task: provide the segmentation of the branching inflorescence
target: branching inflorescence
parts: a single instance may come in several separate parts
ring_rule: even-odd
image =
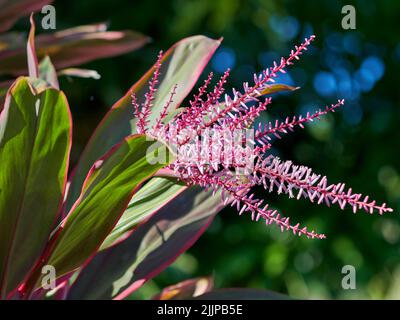
[[[310,238],[325,238],[325,235],[310,231],[298,224],[291,224],[289,220],[251,193],[251,188],[257,185],[262,186],[269,192],[276,190],[278,194],[284,193],[293,198],[308,198],[311,202],[324,203],[328,206],[337,203],[342,210],[347,206],[352,207],[354,213],[361,209],[369,213],[377,212],[381,214],[393,211],[384,204],[380,205],[359,193],[353,193],[351,188],[346,189],[343,183],[329,184],[326,177],[312,172],[310,168],[293,164],[291,161],[282,161],[277,157],[266,154],[271,147],[272,136],[279,138],[297,127],[303,128],[306,123],[318,120],[325,114],[332,112],[344,104],[343,100],[312,113],[301,116],[288,117],[283,121],[272,122],[252,128],[254,121],[272,103],[272,97],[262,98],[275,81],[279,72],[284,73],[286,67],[292,65],[307,48],[315,37],[311,36],[293,50],[287,58],[281,58],[280,63],[274,62],[272,67],[266,69],[259,75],[255,74],[253,84],[244,83],[242,92],[232,88],[232,95],[225,94],[225,87],[230,70],[224,73],[212,90],[208,91],[213,77],[212,72],[189,103],[189,106],[177,115],[167,124],[162,123],[167,116],[177,88],[173,88],[170,97],[153,126],[149,128],[148,121],[160,72],[162,53],[159,54],[144,102],[140,107],[135,96],[131,96],[137,123],[138,133],[144,133],[166,142],[175,150],[178,156],[174,163],[167,167],[165,171],[190,185],[198,185],[207,189],[221,190],[225,204],[236,206],[240,214],[249,213],[253,220],[263,219],[266,224],[277,224],[282,231],[287,230],[297,235],[305,235]],[[238,140],[233,136],[246,130],[251,133],[244,142],[242,134]]]

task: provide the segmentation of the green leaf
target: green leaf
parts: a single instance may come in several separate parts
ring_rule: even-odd
[[[6,98],[5,105],[0,117],[0,276],[1,298],[5,297],[23,281],[27,273],[34,265],[43,249],[55,222],[64,193],[71,140],[71,119],[66,98],[62,92],[49,88],[39,92],[32,87],[28,78],[19,78],[12,86]]]
[[[7,30],[12,27],[15,22],[21,17],[41,9],[43,6],[52,2],[52,0],[1,0],[0,21],[0,32],[3,32]]]
[[[179,183],[174,179],[159,177],[154,177],[137,192],[132,198],[128,207],[112,231],[107,237],[99,250],[102,250],[121,240],[140,223],[154,214],[163,206],[170,201],[172,201],[179,193],[183,192],[186,188],[183,184]]]
[[[294,91],[299,89],[301,87],[295,87],[283,84],[273,84],[271,85],[270,85],[260,92],[262,96],[263,95],[267,95],[280,92],[289,91]]]
[[[231,288],[227,289],[217,289],[206,293],[195,298],[197,300],[287,300],[291,298],[287,296],[279,293],[266,290],[262,290],[249,288]]]
[[[81,272],[74,284],[68,296],[69,299],[108,299],[112,298],[121,299],[125,297],[162,271],[169,265],[182,253],[192,246],[210,224],[216,214],[223,206],[219,192],[214,196],[198,187],[190,187],[180,194],[172,201],[163,207],[147,221],[139,226],[126,240],[97,254],[94,258]]]
[[[97,24],[77,27],[53,33],[41,34],[36,37],[36,51],[39,61],[46,56],[50,57],[56,69],[60,69],[72,66],[83,64],[97,59],[115,56],[138,49],[149,42],[149,38],[139,33],[132,31],[106,31],[106,24]],[[0,51],[0,74],[20,75],[27,73],[26,62],[26,52],[23,44],[18,45],[12,37],[9,37],[10,44],[6,42],[2,45],[6,48]]]
[[[145,135],[134,135],[126,138],[95,163],[86,179],[80,196],[54,236],[51,252],[45,263],[54,266],[59,277],[79,267],[94,255],[106,237],[114,227],[124,211],[133,195],[144,181],[148,179],[160,169],[173,160],[167,147],[158,142],[150,141]],[[162,163],[158,163],[158,159],[163,159]]]
[[[203,36],[196,36],[184,39],[173,46],[164,54],[163,63],[159,80],[159,87],[156,93],[151,115],[150,119],[152,124],[160,113],[164,105],[169,98],[170,93],[174,85],[179,84],[174,98],[174,102],[170,105],[170,110],[177,108],[189,93],[197,81],[205,66],[219,45],[220,40],[213,40]],[[74,178],[72,179],[66,207],[70,208],[78,196],[84,179],[88,171],[96,159],[106,152],[107,150],[127,136],[136,132],[136,120],[133,115],[131,101],[131,92],[135,92],[139,103],[144,102],[144,95],[148,88],[148,81],[152,76],[154,69],[154,65],[110,110],[98,126],[88,143],[75,170]]]

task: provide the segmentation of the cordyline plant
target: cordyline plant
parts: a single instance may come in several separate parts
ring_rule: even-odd
[[[234,89],[231,95],[225,94],[224,87],[229,74],[228,70],[211,90],[212,73],[187,105],[180,108],[182,102],[192,89],[220,42],[201,36],[188,37],[174,45],[164,54],[160,53],[156,63],[110,110],[96,129],[71,175],[67,178],[71,140],[72,120],[65,95],[53,85],[51,79],[55,79],[54,67],[39,71],[31,32],[28,47],[29,77],[19,77],[8,91],[0,120],[0,298],[5,299],[123,299],[163,270],[194,243],[207,228],[217,212],[227,204],[237,207],[240,214],[248,212],[254,220],[262,219],[268,224],[277,224],[281,229],[312,238],[325,238],[322,235],[293,223],[250,193],[252,186],[261,185],[267,190],[330,205],[336,203],[342,208],[350,205],[354,212],[360,209],[381,214],[392,210],[348,189],[342,184],[328,184],[326,177],[313,173],[309,168],[282,161],[268,154],[273,136],[277,137],[335,110],[343,104],[343,100],[314,113],[261,125],[251,130],[254,120],[271,105],[271,93],[295,88],[273,83],[275,77],[300,56],[314,38],[308,38],[285,58],[255,77],[252,84],[244,83],[242,91]],[[202,297],[266,298],[277,297],[268,292],[242,291],[211,291],[213,281],[207,277],[187,281],[163,290],[155,299]],[[247,141],[232,139],[233,133],[250,132]],[[56,283],[47,282],[52,274]]]

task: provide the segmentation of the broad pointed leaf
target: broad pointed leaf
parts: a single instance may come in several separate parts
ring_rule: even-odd
[[[220,40],[213,40],[203,36],[194,36],[183,40],[177,43],[164,54],[158,91],[156,93],[152,108],[151,123],[157,118],[169,97],[171,91],[176,83],[178,86],[174,101],[170,106],[170,110],[177,108],[193,87],[197,81],[205,66],[219,45]],[[74,177],[72,181],[67,202],[67,208],[72,206],[79,194],[82,183],[88,171],[96,159],[126,136],[135,133],[136,128],[131,101],[131,92],[135,92],[139,103],[143,101],[145,92],[147,91],[148,82],[154,71],[154,65],[109,111],[97,128],[88,143],[74,172]]]
[[[80,196],[54,236],[51,252],[45,259],[46,263],[54,266],[59,277],[79,267],[94,255],[125,210],[132,196],[138,189],[142,183],[148,179],[161,168],[173,160],[167,147],[157,142],[152,141],[143,135],[134,135],[126,138],[95,163],[91,169],[86,179]],[[161,164],[158,159],[166,159]]]
[[[66,98],[62,92],[54,89],[46,89],[40,93],[32,87],[28,78],[19,78],[12,86],[6,98],[5,105],[0,117],[0,273],[1,298],[3,298],[21,283],[38,258],[48,238],[56,218],[64,193],[71,140],[71,119]]]
[[[145,282],[158,274],[174,261],[178,256],[189,248],[197,240],[210,224],[216,214],[223,206],[219,192],[214,196],[198,187],[190,187],[162,208],[145,223],[140,225],[126,240],[97,254],[94,258],[83,270],[72,287],[68,297],[70,299],[82,298],[87,299],[108,299],[112,298],[121,299],[125,297],[145,283]]]

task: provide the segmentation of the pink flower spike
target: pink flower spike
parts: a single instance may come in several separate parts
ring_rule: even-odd
[[[287,58],[282,58],[272,66],[253,76],[253,83],[244,82],[242,91],[232,89],[232,95],[225,94],[225,86],[229,73],[228,69],[213,88],[209,89],[213,75],[211,73],[186,107],[167,124],[163,125],[161,120],[165,119],[177,87],[174,87],[168,100],[153,127],[152,134],[170,144],[177,154],[176,160],[165,168],[170,173],[188,186],[196,185],[213,192],[222,191],[224,204],[234,206],[240,214],[249,213],[252,220],[264,220],[266,225],[276,224],[281,231],[290,231],[295,235],[303,235],[311,239],[324,239],[325,235],[297,224],[291,224],[288,217],[284,217],[262,200],[256,198],[251,189],[258,185],[271,192],[283,193],[294,199],[307,198],[315,204],[329,206],[336,203],[342,210],[349,206],[354,212],[363,210],[371,214],[375,212],[382,214],[394,211],[385,204],[378,205],[376,201],[345,187],[344,183],[330,184],[325,176],[315,173],[308,167],[294,164],[290,161],[282,161],[277,157],[266,154],[270,149],[273,137],[282,138],[297,127],[303,128],[306,123],[321,119],[325,114],[336,111],[345,101],[340,99],[336,103],[314,112],[269,122],[264,125],[260,124],[251,132],[252,127],[263,112],[267,111],[272,102],[271,96],[264,99],[260,97],[280,73],[286,73],[286,67],[292,65],[307,48],[315,37],[311,36],[293,50]],[[145,96],[145,102],[140,110],[135,94],[131,94],[135,114],[138,118],[138,131],[146,133],[147,119],[151,108],[160,67],[161,53],[149,86],[149,91]],[[250,137],[236,141],[228,138],[235,133],[243,131],[250,132]]]

